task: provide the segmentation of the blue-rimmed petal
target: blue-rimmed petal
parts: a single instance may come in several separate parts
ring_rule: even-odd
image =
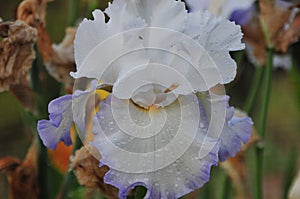
[[[235,111],[233,107],[228,107],[227,112],[227,116],[226,123],[224,126],[223,131],[221,137],[221,145],[220,149],[219,154],[220,161],[224,161],[228,159],[229,157],[233,157],[241,150],[242,144],[243,143],[245,144],[250,138],[251,137],[251,133],[253,122],[251,118],[249,117],[238,117],[233,115]]]
[[[68,146],[72,144],[70,133],[70,129],[73,122],[76,121],[76,124],[81,131],[85,133],[85,116],[86,104],[92,92],[96,89],[97,81],[93,81],[91,84],[89,89],[85,91],[76,90],[73,95],[67,95],[57,98],[50,102],[48,107],[49,115],[49,120],[39,120],[37,126],[38,132],[45,146],[54,150],[59,142],[62,141]]]
[[[152,114],[151,110],[147,111],[135,106],[130,100],[121,100],[111,95],[100,103],[100,111],[96,114],[93,126],[93,131],[95,134],[95,139],[93,145],[98,149],[102,156],[101,165],[106,165],[110,167],[110,171],[104,177],[105,183],[111,184],[118,188],[120,198],[125,198],[129,190],[135,186],[140,185],[145,186],[148,191],[145,198],[178,198],[204,185],[209,179],[211,166],[217,164],[219,147],[220,143],[218,139],[207,134],[208,123],[205,104],[198,100],[194,95],[180,96],[177,101],[165,108],[167,117],[165,123],[160,123],[164,118],[162,109],[155,110]],[[199,151],[203,145],[210,145],[211,149],[206,155],[201,158],[199,156]],[[178,123],[183,122],[184,129],[180,129]],[[131,124],[130,115],[136,124]],[[160,133],[156,133],[157,128],[161,128]],[[128,117],[127,110],[131,110]],[[174,140],[175,146],[171,144]],[[137,155],[141,159],[135,158]],[[199,116],[199,120],[195,119]],[[156,122],[155,118],[159,118]]]

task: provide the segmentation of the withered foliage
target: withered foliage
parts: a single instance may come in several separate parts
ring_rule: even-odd
[[[80,184],[88,188],[95,189],[99,189],[102,194],[111,199],[118,198],[118,189],[114,187],[111,185],[105,184],[103,178],[106,173],[106,172],[110,169],[106,166],[99,167],[99,163],[100,155],[98,151],[93,146],[89,145],[89,146],[82,147],[80,150],[76,151],[75,155],[71,160],[71,169],[74,171],[77,178]],[[99,157],[95,157],[94,155],[98,156]]]
[[[40,25],[44,26],[45,25],[46,9],[46,4],[52,0],[23,0],[18,7],[17,12],[17,19],[25,21],[25,22],[31,26],[36,27]]]
[[[268,0],[259,0],[259,14],[257,10],[251,19],[248,24],[242,27],[244,33],[244,39],[252,48],[252,53],[259,65],[264,65],[266,58],[266,50],[265,50],[268,46],[268,42],[275,48],[276,52],[281,53],[286,53],[290,45],[296,41],[297,41],[300,35],[300,19],[299,4],[292,4],[280,1]],[[269,41],[266,40],[263,30],[267,32]]]
[[[51,76],[55,78],[58,82],[61,82],[65,84],[65,88],[70,92],[72,91],[74,80],[69,74],[70,72],[75,70],[74,49],[73,44],[74,38],[75,40],[76,29],[74,28],[67,28],[66,30],[66,34],[63,40],[60,44],[56,45],[56,44],[52,45],[52,49],[54,50],[53,58],[52,56],[50,60],[45,63],[47,71],[48,71]]]
[[[47,2],[50,0],[24,0],[19,6],[17,12],[17,18],[25,21],[33,27],[37,28],[38,32],[38,47],[42,55],[47,69],[50,75],[60,82],[64,84],[67,91],[71,92],[74,81],[69,74],[70,72],[75,70],[75,63],[73,53],[73,41],[75,37],[76,29],[71,28],[67,28],[65,37],[61,44],[53,45],[51,40],[45,28],[46,24],[45,19]]]
[[[21,84],[26,80],[26,76],[30,68],[35,57],[34,45],[37,39],[37,32],[35,28],[29,26],[22,21],[18,20],[14,22],[4,22],[0,23],[0,31],[2,40],[0,43],[0,90],[9,90],[10,86]]]
[[[10,157],[5,157],[7,158],[0,159],[0,172],[6,174],[8,178],[10,189],[10,199],[37,199],[39,191],[38,186],[38,179],[37,162],[36,151],[33,145],[32,145],[29,150],[23,162],[18,159]]]

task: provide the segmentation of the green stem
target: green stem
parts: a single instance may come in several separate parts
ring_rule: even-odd
[[[59,193],[57,197],[57,199],[62,199],[66,198],[67,194],[72,190],[74,189],[74,187],[78,186],[76,177],[75,176],[73,172],[74,171],[67,171],[67,172],[64,177]],[[78,130],[75,126],[76,130],[76,136],[74,146],[73,144],[72,154],[75,154],[75,151],[81,148],[82,147],[82,143],[80,138],[78,135]]]
[[[273,63],[273,59],[274,51],[271,47],[269,50],[268,48],[268,56],[264,74],[264,77],[262,85],[262,99],[261,110],[259,114],[259,119],[257,125],[257,129],[258,133],[262,140],[262,142],[259,142],[256,146],[255,152],[256,156],[255,167],[255,180],[254,189],[255,199],[262,199],[263,197],[263,189],[262,185],[263,175],[263,162],[264,146],[263,141],[265,137],[266,124],[267,120],[267,116],[269,103],[271,90],[272,71]]]
[[[263,73],[263,67],[256,67],[255,70],[255,72],[252,84],[251,85],[249,96],[248,95],[247,100],[245,104],[244,110],[249,114],[251,113],[255,100],[257,93],[258,89],[259,89]]]
[[[34,133],[35,131],[34,143],[36,148],[37,158],[38,175],[39,189],[39,198],[47,199],[51,198],[51,194],[49,191],[50,185],[49,180],[50,182],[49,175],[49,167],[48,169],[49,162],[48,153],[47,149],[43,144],[36,130],[37,128],[35,124],[34,126]],[[41,82],[39,78],[40,68],[39,70],[39,65],[41,57],[38,49],[36,45],[35,47],[35,51],[37,55],[37,56],[32,65],[32,67],[30,71],[30,84],[32,91],[37,94],[38,98],[37,103],[37,112],[38,112],[37,116],[33,116],[33,113],[32,115],[34,123],[36,124],[39,117],[40,118],[44,115],[45,109],[46,106],[44,106],[46,103],[42,97],[41,94]]]
[[[274,50],[272,49],[268,49],[268,53],[267,64],[265,69],[264,80],[263,78],[262,99],[262,106],[260,114],[257,128],[258,132],[263,139],[265,136],[265,132],[267,116],[269,102],[270,98],[271,88],[272,75],[273,61]]]
[[[49,186],[50,186],[49,183],[48,168],[49,162],[47,150],[41,142],[36,132],[35,141],[36,146],[38,161],[38,178],[40,193],[39,198],[48,199],[50,198],[49,192],[47,191],[51,190]]]
[[[221,197],[219,198],[223,199],[227,199],[230,198],[231,190],[231,182],[230,177],[226,174],[225,173],[223,185],[221,191]]]
[[[69,23],[67,23],[71,26],[75,26],[76,25],[76,21],[78,16],[79,0],[69,0]]]

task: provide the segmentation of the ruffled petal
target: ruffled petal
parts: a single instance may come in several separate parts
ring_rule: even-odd
[[[185,33],[193,38],[205,49],[206,49],[215,65],[217,66],[218,72],[222,77],[219,83],[224,84],[228,83],[232,81],[236,75],[236,63],[231,57],[229,53],[231,51],[235,51],[244,49],[245,45],[241,43],[242,35],[241,29],[239,25],[236,25],[232,22],[219,18],[214,17],[206,11],[205,12],[200,11],[193,13],[188,13],[187,26]],[[200,58],[199,62],[202,60]]]
[[[67,95],[57,98],[50,102],[48,107],[49,115],[49,120],[39,120],[37,126],[38,132],[45,146],[54,150],[59,142],[62,141],[68,146],[72,144],[72,141],[70,135],[70,129],[73,122],[76,121],[76,124],[82,133],[85,133],[85,116],[86,104],[92,92],[95,91],[97,85],[97,81],[93,81],[89,89],[85,91],[76,90],[73,95]]]
[[[72,95],[67,95],[61,97],[54,100],[49,104],[48,109],[50,114],[49,116],[50,120],[42,120],[38,121],[38,123],[37,127],[40,137],[42,140],[45,146],[52,149],[55,149],[58,143],[58,142],[62,141],[68,146],[72,144],[71,138],[70,135],[70,128],[73,121],[72,118],[73,118],[71,108],[70,108],[72,100]]]
[[[110,170],[106,175],[104,179],[106,183],[111,184],[119,188],[119,198],[125,198],[129,190],[135,186],[140,185],[145,186],[148,190],[147,194],[144,198],[178,198],[200,187],[209,180],[211,166],[217,164],[218,158],[219,143],[218,138],[208,133],[209,125],[204,105],[195,95],[181,96],[172,104],[164,108],[158,108],[154,107],[147,111],[136,106],[130,100],[122,100],[111,95],[100,103],[100,109],[95,118],[93,125],[93,131],[95,134],[95,139],[92,144],[98,149],[102,156],[101,163],[109,166]],[[200,158],[199,154],[202,148],[209,146],[210,150]]]
[[[237,153],[237,152],[241,150],[242,143],[246,143],[250,139],[252,127],[253,123],[251,119],[245,115],[245,117],[239,117],[234,115],[235,111],[234,107],[230,107],[228,103],[230,97],[217,96],[213,94],[207,95],[199,95],[199,98],[202,103],[207,105],[204,107],[213,107],[220,106],[217,104],[221,104],[226,106],[226,112],[224,124],[222,131],[220,135],[220,139],[221,143],[219,153],[219,157],[221,161],[224,161],[230,157],[234,157]],[[205,110],[210,117],[212,111],[210,108]],[[211,100],[212,95],[220,100]]]
[[[244,144],[250,139],[251,133],[251,131],[253,123],[250,117],[242,117],[244,118],[234,116],[231,112],[234,112],[234,108],[228,108],[228,116],[227,121],[222,132],[221,141],[221,145],[220,149],[219,154],[220,161],[224,161],[228,159],[230,157],[234,157],[240,150],[243,142]]]
[[[182,32],[184,29],[185,20],[187,11],[185,9],[185,5],[182,1],[168,0],[153,0],[149,1],[141,0],[130,0],[126,1],[122,0],[114,0],[111,6],[113,7],[121,5],[126,4],[126,8],[129,13],[133,13],[134,15],[139,16],[146,21],[148,27],[157,27],[166,28]],[[114,16],[112,12],[106,12],[112,19]]]
[[[93,13],[94,20],[90,20],[84,19],[82,23],[79,25],[74,43],[75,57],[77,68],[77,72],[70,74],[75,78],[86,77],[100,79],[108,67],[113,62],[123,54],[128,52],[131,48],[139,47],[141,42],[138,37],[138,31],[130,34],[119,34],[121,33],[138,28],[142,28],[146,26],[145,21],[126,10],[126,5],[123,3],[116,6],[109,5],[109,12],[115,17],[110,19],[106,24],[104,14],[101,10],[95,10]],[[140,59],[138,54],[135,54],[133,58],[129,56],[128,62],[135,60],[135,64]],[[90,55],[93,51],[96,56]],[[118,70],[114,73],[118,76]],[[114,78],[111,74],[109,77]],[[101,46],[96,49],[97,46]],[[123,58],[122,62],[124,62]]]

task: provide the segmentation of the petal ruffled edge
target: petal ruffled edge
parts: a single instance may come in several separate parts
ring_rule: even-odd
[[[243,143],[245,144],[250,139],[251,135],[253,122],[251,118],[249,117],[238,117],[234,115],[235,111],[236,110],[232,107],[228,107],[230,106],[228,104],[226,122],[223,129],[220,139],[221,140],[221,144],[219,152],[219,157],[220,161],[224,161],[228,159],[229,157],[233,157],[241,150],[242,144]],[[229,101],[229,96],[228,99]]]
[[[178,198],[191,192],[196,189],[201,187],[209,180],[211,167],[218,164],[218,153],[220,145],[220,141],[218,138],[206,137],[207,133],[207,116],[205,107],[207,105],[198,100],[199,112],[202,121],[198,123],[197,133],[190,148],[187,149],[181,157],[166,167],[153,171],[138,173],[125,171],[123,167],[121,170],[113,168],[117,165],[126,167],[132,165],[133,162],[136,165],[148,164],[148,161],[127,161],[129,157],[125,157],[118,153],[112,153],[110,146],[104,138],[103,131],[106,129],[111,132],[109,135],[112,142],[121,143],[117,146],[124,147],[123,143],[127,142],[131,145],[138,146],[131,143],[132,139],[128,139],[126,136],[122,136],[117,128],[112,125],[115,123],[108,119],[114,117],[109,113],[103,115],[103,109],[111,110],[110,105],[110,97],[100,103],[100,110],[95,117],[95,121],[99,125],[98,129],[94,127],[95,140],[92,144],[98,149],[102,156],[100,165],[106,165],[110,167],[110,171],[106,173],[104,179],[105,183],[113,185],[119,189],[119,198],[126,198],[128,191],[138,185],[144,186],[149,190],[144,198]],[[213,144],[213,146],[210,152],[202,158],[199,158],[199,152],[204,142],[208,145]],[[187,138],[192,133],[184,131]],[[173,156],[172,151],[168,150],[169,156]],[[162,158],[162,156],[155,156],[155,158]],[[146,144],[139,147],[146,147]],[[106,124],[107,128],[103,126],[101,126]],[[157,140],[161,142],[162,138]],[[96,121],[102,120],[99,123]],[[123,157],[117,157],[121,155]],[[190,121],[191,119],[186,119]]]
[[[84,90],[86,91],[76,90],[73,95],[67,95],[57,98],[50,102],[48,106],[49,116],[49,120],[42,120],[38,121],[37,125],[37,129],[41,139],[46,147],[51,149],[55,149],[58,143],[61,141],[65,143],[68,146],[72,144],[70,133],[70,129],[73,122],[75,121],[80,130],[83,131],[85,128],[85,123],[84,119],[85,115],[85,108],[87,100],[92,92],[96,89],[97,85],[97,81],[92,81],[89,88],[90,89]],[[76,113],[81,112],[81,115]],[[76,115],[73,115],[73,111]]]
[[[72,95],[67,95],[56,99],[50,102],[48,108],[50,114],[49,115],[49,119],[51,120],[42,120],[38,121],[37,127],[39,135],[45,146],[51,149],[55,149],[58,143],[58,142],[62,141],[68,146],[72,144],[72,141],[70,135],[70,130],[73,120],[70,120],[73,118],[72,115],[70,108],[72,101]]]

